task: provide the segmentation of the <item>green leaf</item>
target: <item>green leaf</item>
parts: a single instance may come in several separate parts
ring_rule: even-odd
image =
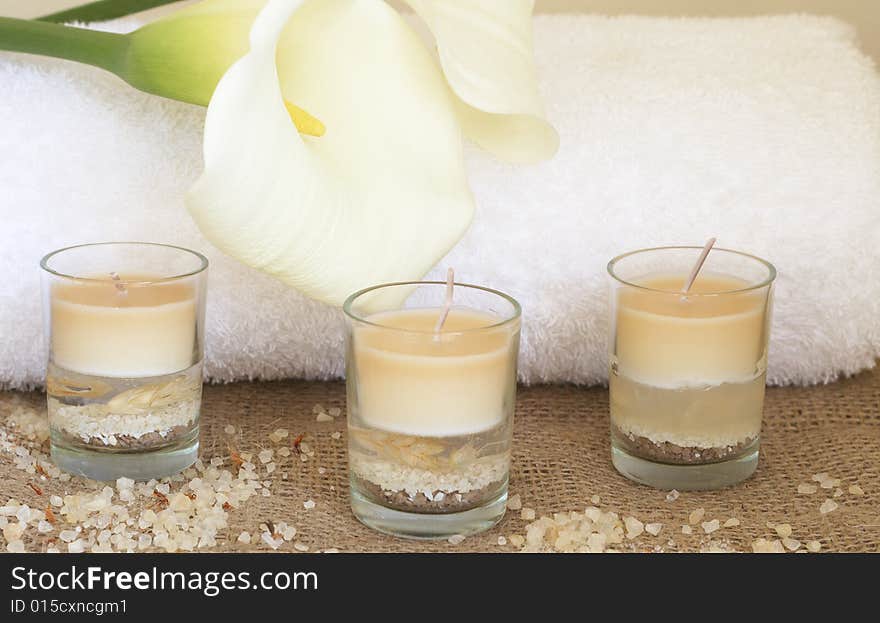
[[[74,22],[89,23],[109,20],[180,1],[178,0],[98,0],[91,3],[41,17],[39,21],[53,22],[57,23]]]

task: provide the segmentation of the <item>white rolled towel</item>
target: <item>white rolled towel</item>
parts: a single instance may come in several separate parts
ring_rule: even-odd
[[[834,19],[802,16],[743,19],[677,19],[540,16],[534,21],[537,62],[548,113],[563,139],[556,159],[534,167],[509,167],[472,148],[466,156],[479,211],[470,232],[441,266],[454,265],[461,280],[505,290],[521,301],[525,314],[520,376],[526,382],[604,383],[606,377],[606,263],[613,255],[642,246],[701,242],[715,234],[721,246],[748,251],[771,260],[779,270],[769,369],[770,383],[820,383],[873,366],[880,352],[880,79],[848,26]],[[202,109],[139,93],[100,70],[60,61],[2,53],[0,67],[0,387],[38,386],[44,375],[38,260],[49,250],[76,243],[115,240],[144,240],[173,243],[203,251],[211,260],[207,337],[208,374],[214,380],[339,377],[344,370],[341,312],[307,300],[275,280],[219,254],[200,235],[183,207],[182,196],[201,170]],[[121,32],[139,24],[128,19],[104,27]]]

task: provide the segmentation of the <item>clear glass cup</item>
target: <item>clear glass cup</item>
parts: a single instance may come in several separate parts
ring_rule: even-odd
[[[614,258],[608,265],[611,304],[610,361],[609,383],[612,462],[620,473],[635,481],[662,489],[711,489],[732,485],[749,477],[757,467],[763,407],[773,284],[777,272],[769,262],[742,252],[717,248],[712,250],[687,296],[681,292],[702,247],[664,247],[636,251]]]
[[[44,321],[48,350],[47,395],[53,462],[64,471],[107,482],[123,476],[143,481],[176,473],[196,462],[198,450],[204,344],[204,319],[208,260],[199,253],[170,245],[135,242],[113,242],[70,247],[49,253],[41,260]]]
[[[515,400],[521,312],[518,302],[503,293],[472,285],[454,284],[454,304],[439,334],[434,330],[447,294],[445,282],[413,282],[382,285],[357,292],[343,304],[347,322],[347,348],[346,365],[351,507],[358,520],[382,532],[413,538],[447,538],[455,534],[467,535],[487,529],[503,517],[506,506]]]

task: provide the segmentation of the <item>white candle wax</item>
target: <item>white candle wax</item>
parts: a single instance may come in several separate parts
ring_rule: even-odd
[[[501,423],[511,405],[514,385],[517,342],[514,328],[506,326],[485,330],[474,330],[502,323],[501,317],[471,309],[452,308],[438,339],[432,333],[441,309],[414,309],[375,314],[365,320],[378,326],[363,325],[356,327],[353,336],[353,357],[355,363],[359,417],[370,427],[400,434],[441,437],[471,434],[488,430]]]
[[[146,285],[124,284],[128,280],[147,281],[149,277],[123,277],[121,282],[109,279],[56,283],[51,286],[51,345],[53,362],[60,367],[74,372],[96,376],[137,378],[169,374],[183,370],[195,363],[197,305],[194,285],[183,282],[154,283]]]

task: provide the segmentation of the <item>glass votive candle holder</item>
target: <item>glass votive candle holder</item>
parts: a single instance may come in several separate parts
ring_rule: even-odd
[[[63,471],[103,481],[126,477],[140,481],[175,474],[194,463],[198,452],[202,382],[204,319],[208,261],[202,254],[174,246],[150,243],[113,242],[70,247],[47,254],[42,260],[44,325],[48,344],[47,394],[52,460]]]
[[[414,538],[439,538],[471,534],[487,529],[503,517],[506,507],[517,374],[521,311],[518,302],[501,292],[473,285],[454,285],[454,302],[439,332],[436,328],[443,309],[447,286],[445,282],[411,282],[382,285],[357,292],[343,304],[347,322],[347,349],[346,364],[351,509],[361,522],[384,533]]]
[[[687,295],[682,291],[702,247],[663,247],[636,251],[617,257],[608,264],[611,286],[611,324],[609,384],[612,462],[618,471],[634,481],[663,489],[711,489],[732,485],[749,477],[757,467],[764,396],[773,283],[777,272],[769,262],[745,253],[725,249],[713,248]]]

